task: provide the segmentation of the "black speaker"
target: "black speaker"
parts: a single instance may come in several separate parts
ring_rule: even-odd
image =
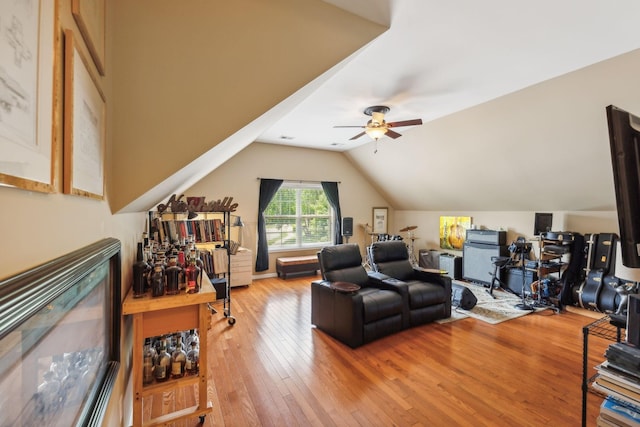
[[[475,306],[477,302],[477,298],[467,287],[460,285],[456,284],[452,284],[452,307],[460,308],[466,310],[470,310]]]
[[[353,218],[351,217],[343,217],[342,220],[342,236],[346,236],[349,237],[353,236]]]

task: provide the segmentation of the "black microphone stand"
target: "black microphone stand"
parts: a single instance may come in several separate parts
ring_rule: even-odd
[[[534,306],[526,302],[525,283],[525,277],[526,269],[525,254],[527,250],[528,245],[523,237],[518,237],[515,243],[516,247],[516,251],[519,252],[520,256],[522,275],[522,302],[515,305],[514,308],[525,311],[534,311]],[[528,252],[532,249],[529,247]]]

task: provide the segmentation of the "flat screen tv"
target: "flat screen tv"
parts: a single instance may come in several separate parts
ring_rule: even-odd
[[[534,236],[539,236],[543,233],[551,231],[552,227],[553,215],[552,213],[535,213],[534,228]]]
[[[640,118],[610,104],[606,109],[608,123],[611,155],[620,237],[623,264],[630,268],[640,268]]]

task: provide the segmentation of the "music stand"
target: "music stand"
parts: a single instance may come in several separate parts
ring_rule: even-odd
[[[533,305],[526,302],[525,283],[526,271],[525,254],[528,254],[531,250],[531,244],[527,244],[523,237],[518,237],[515,242],[514,242],[509,246],[509,250],[513,253],[520,255],[521,268],[522,272],[522,301],[514,306],[514,308],[525,311],[533,311],[534,309]]]

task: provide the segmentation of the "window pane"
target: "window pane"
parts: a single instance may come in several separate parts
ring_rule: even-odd
[[[285,183],[276,194],[265,212],[265,217],[267,237],[267,241],[270,248],[296,248],[320,246],[333,243],[332,238],[333,212],[320,185],[304,183],[299,184]]]

